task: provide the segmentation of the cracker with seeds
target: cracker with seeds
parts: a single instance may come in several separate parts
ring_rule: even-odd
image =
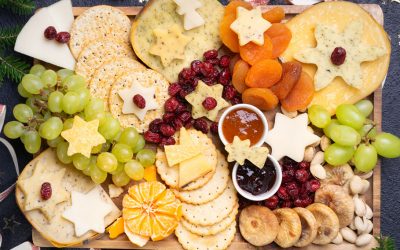
[[[70,32],[71,36],[69,44],[72,54],[76,59],[85,46],[94,41],[100,40],[105,38],[110,39],[120,39],[128,44],[129,40],[131,24],[129,17],[120,10],[111,6],[103,5],[99,5],[88,9],[76,18],[73,24]]]

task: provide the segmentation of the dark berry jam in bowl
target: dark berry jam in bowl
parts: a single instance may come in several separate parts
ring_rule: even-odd
[[[219,121],[218,126],[218,132],[220,139],[224,145],[232,143],[234,136],[238,136],[242,140],[250,139],[251,146],[261,146],[264,142],[268,132],[268,122],[263,112],[256,107],[252,105],[246,104],[236,104],[226,109],[222,114]]]
[[[238,193],[245,198],[249,200],[256,201],[266,200],[275,194],[278,190],[281,184],[282,180],[282,171],[280,166],[278,162],[275,158],[268,154],[268,159],[261,170],[250,162],[246,160],[244,164],[240,166],[237,162],[233,167],[232,176],[233,183]]]

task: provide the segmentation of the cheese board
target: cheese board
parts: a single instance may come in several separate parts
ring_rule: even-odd
[[[373,176],[369,179],[371,183],[371,187],[364,196],[366,202],[373,209],[373,229],[372,233],[375,235],[380,235],[380,189],[381,185],[380,174],[380,162],[375,166]],[[129,240],[126,235],[121,235],[115,239],[111,240],[107,234],[100,234],[94,239],[85,242],[81,245],[73,246],[79,248],[126,249],[135,249],[135,247]],[[142,249],[183,249],[176,236],[172,235],[161,241],[149,241]],[[377,128],[380,132],[380,127],[382,116],[382,92],[381,88],[377,88],[373,94],[368,97],[374,103],[374,109],[370,118],[377,124]],[[384,18],[382,10],[378,5],[370,4],[365,4],[360,6],[371,14],[378,23],[383,25]],[[244,240],[238,229],[232,242],[228,249],[253,249],[256,248]],[[283,8],[286,14],[286,19],[288,20],[310,8],[310,6],[286,6],[278,6]],[[331,244],[322,247],[328,249],[370,249],[376,244],[373,240],[371,243],[361,248],[349,243],[343,243],[339,245]],[[32,234],[32,238],[35,245],[42,247],[50,247],[53,245],[40,235],[34,228]],[[142,7],[117,7],[121,10],[132,20],[142,9]],[[73,13],[75,17],[80,15],[88,9],[87,7],[73,7]],[[267,112],[265,114],[268,120],[270,128],[272,126],[275,113]],[[118,207],[122,209],[122,195],[118,198],[112,199]],[[302,249],[320,249],[320,246],[312,244]],[[214,143],[222,150],[223,146],[219,140],[214,138]],[[275,244],[264,247],[267,249],[279,249],[280,247]],[[262,6],[262,11],[264,12],[277,6]],[[107,190],[107,185],[103,185],[104,189]]]

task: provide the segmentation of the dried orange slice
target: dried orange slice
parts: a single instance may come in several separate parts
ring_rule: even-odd
[[[171,234],[177,226],[182,214],[180,201],[175,196],[171,190],[167,189],[162,183],[156,181],[150,182],[140,183],[129,188],[128,192],[123,199],[123,218],[126,225],[132,233],[145,237],[150,237],[154,241],[162,240]]]
[[[110,239],[114,239],[116,238],[123,233],[124,233],[124,221],[122,217],[119,217],[114,223],[107,228],[107,231],[109,234]]]

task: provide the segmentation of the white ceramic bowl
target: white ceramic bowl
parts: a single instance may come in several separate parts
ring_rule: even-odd
[[[268,155],[268,157],[271,161],[273,164],[275,168],[276,176],[275,182],[271,189],[264,193],[258,195],[254,195],[241,188],[237,182],[236,174],[238,169],[239,165],[240,164],[236,163],[235,164],[232,171],[232,179],[234,186],[238,193],[244,197],[249,200],[256,201],[266,200],[267,199],[274,195],[278,190],[281,185],[282,179],[282,171],[280,166],[278,162],[275,158],[270,155]]]
[[[254,112],[260,117],[262,122],[264,126],[264,130],[262,135],[259,141],[252,146],[262,146],[266,138],[268,131],[268,122],[263,112],[256,107],[252,105],[248,104],[237,104],[230,107],[223,112],[219,120],[218,127],[218,132],[220,139],[224,145],[228,144],[229,143],[224,136],[222,129],[223,122],[226,116],[233,110],[241,108],[246,108],[253,111]]]

